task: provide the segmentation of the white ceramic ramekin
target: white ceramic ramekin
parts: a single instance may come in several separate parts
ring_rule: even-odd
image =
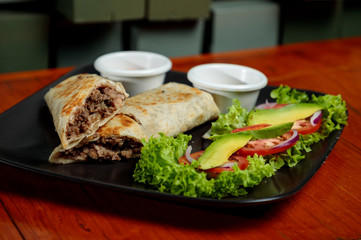
[[[228,107],[232,105],[233,99],[237,98],[240,102],[242,106],[249,110],[254,107],[258,97],[260,89],[264,88],[267,85],[268,81],[267,77],[261,72],[255,69],[241,65],[221,63],[212,63],[208,64],[204,64],[196,66],[189,70],[187,76],[190,82],[192,82],[193,86],[211,93],[221,112],[225,114],[228,110]]]
[[[102,76],[114,81],[121,81],[127,92],[132,96],[145,91],[161,86],[164,82],[166,72],[170,70],[172,66],[170,59],[165,56],[156,53],[140,51],[121,51],[106,54],[98,57],[94,63],[95,68]]]

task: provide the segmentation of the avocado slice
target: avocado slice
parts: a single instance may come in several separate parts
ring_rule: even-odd
[[[314,103],[300,103],[296,104],[290,104],[282,108],[276,109],[255,109],[250,112],[247,119],[248,125],[264,124],[265,123],[269,124],[274,125],[280,124],[288,122],[294,122],[298,120],[306,118],[310,116],[316,112],[322,109],[322,106]]]
[[[289,123],[284,123],[276,125],[271,125],[262,129],[239,132],[221,135],[217,135],[209,137],[210,140],[214,141],[220,138],[224,137],[228,135],[243,134],[248,134],[252,135],[252,140],[261,139],[275,138],[281,136],[285,133],[291,130],[293,125],[293,122],[287,122]]]
[[[204,170],[216,167],[221,165],[227,162],[229,157],[235,152],[239,149],[246,145],[248,141],[253,137],[249,134],[229,134],[222,137],[211,143],[206,149],[202,156],[198,160],[200,169]]]
[[[252,136],[252,140],[259,139],[264,139],[275,138],[281,136],[285,133],[291,130],[293,125],[293,122],[287,122],[289,123],[284,123],[276,125],[272,125],[268,127],[257,130],[247,131],[242,132],[238,133],[232,133],[235,134],[251,134]]]

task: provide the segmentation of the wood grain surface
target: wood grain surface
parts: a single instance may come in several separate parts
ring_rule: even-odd
[[[361,239],[361,137],[361,37],[352,38],[295,44],[266,48],[177,58],[173,58],[173,70],[186,71],[196,65],[204,63],[233,63],[253,67],[265,73],[269,79],[270,86],[284,84],[297,88],[319,91],[331,94],[341,94],[347,103],[349,114],[349,122],[338,142],[326,161],[306,186],[294,196],[272,204],[244,208],[214,208],[186,205],[134,196],[111,189],[61,179],[28,171],[0,163],[0,239],[197,239]],[[73,67],[15,73],[0,74],[0,112],[3,112],[73,69]]]

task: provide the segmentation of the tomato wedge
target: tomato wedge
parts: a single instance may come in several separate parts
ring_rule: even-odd
[[[320,121],[315,125],[313,126],[311,123],[309,117],[308,119],[304,119],[296,121],[293,126],[292,129],[298,130],[299,134],[304,135],[310,134],[315,132],[318,131],[322,124],[322,121]]]
[[[235,153],[236,155],[245,156],[251,155],[252,157],[254,154],[261,155],[267,155],[279,153],[284,151],[293,146],[297,141],[290,139],[296,137],[293,130],[292,132],[292,130],[276,138],[264,139],[252,140],[247,143],[244,147],[240,149]],[[243,131],[248,131],[247,127],[245,127]],[[254,126],[256,126],[263,125],[261,124],[257,125]],[[240,132],[240,129],[238,129],[238,132]],[[286,143],[287,141],[287,144],[283,144],[281,143]],[[266,127],[268,126],[263,126]],[[260,129],[263,127],[259,128]]]
[[[221,166],[205,170],[201,170],[205,172],[206,172],[208,176],[214,178],[218,176],[221,172],[226,171],[234,171],[232,165],[233,164],[237,164],[241,171],[242,170],[246,169],[248,167],[249,163],[249,162],[246,157],[238,155],[234,155],[230,156],[229,161],[225,164]],[[191,154],[189,155],[195,160],[196,160],[205,152],[203,151],[199,151]],[[185,156],[183,156],[177,161],[181,164],[187,165],[191,163],[187,160]]]
[[[292,135],[290,134],[284,134],[282,137],[278,138],[265,139],[253,140],[249,142],[246,146],[240,149],[236,152],[236,154],[242,156],[246,156],[250,155],[253,156],[254,154],[261,155],[267,155],[279,153],[285,151],[289,148],[293,146],[296,142],[280,147],[275,147],[288,139],[283,136]]]
[[[192,153],[190,155],[193,159],[197,160],[204,152],[204,150],[202,151],[200,151]],[[185,155],[181,157],[180,157],[178,161],[180,164],[187,165],[191,163],[187,160],[187,159]]]

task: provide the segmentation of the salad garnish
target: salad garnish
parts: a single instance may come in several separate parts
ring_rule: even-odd
[[[272,176],[282,167],[292,167],[305,158],[305,154],[310,151],[313,144],[327,138],[332,131],[340,130],[342,126],[347,125],[347,112],[346,103],[340,95],[308,95],[304,92],[283,85],[272,91],[270,96],[275,101],[262,104],[249,111],[242,107],[238,100],[234,100],[227,114],[221,114],[217,120],[213,122],[210,134],[213,143],[203,151],[191,153],[192,149],[190,142],[192,136],[180,133],[176,138],[168,137],[163,134],[156,138],[151,138],[147,141],[143,140],[143,146],[140,159],[136,166],[133,176],[135,181],[156,189],[162,192],[193,197],[222,198],[228,196],[238,196],[247,194],[247,190],[257,185],[264,179]],[[264,114],[280,114],[285,117],[282,121],[277,120],[277,124],[263,122]],[[288,117],[293,112],[299,114],[303,111],[304,115],[301,120],[294,116]],[[248,125],[255,121],[258,125]],[[237,149],[237,141],[240,144]]]

